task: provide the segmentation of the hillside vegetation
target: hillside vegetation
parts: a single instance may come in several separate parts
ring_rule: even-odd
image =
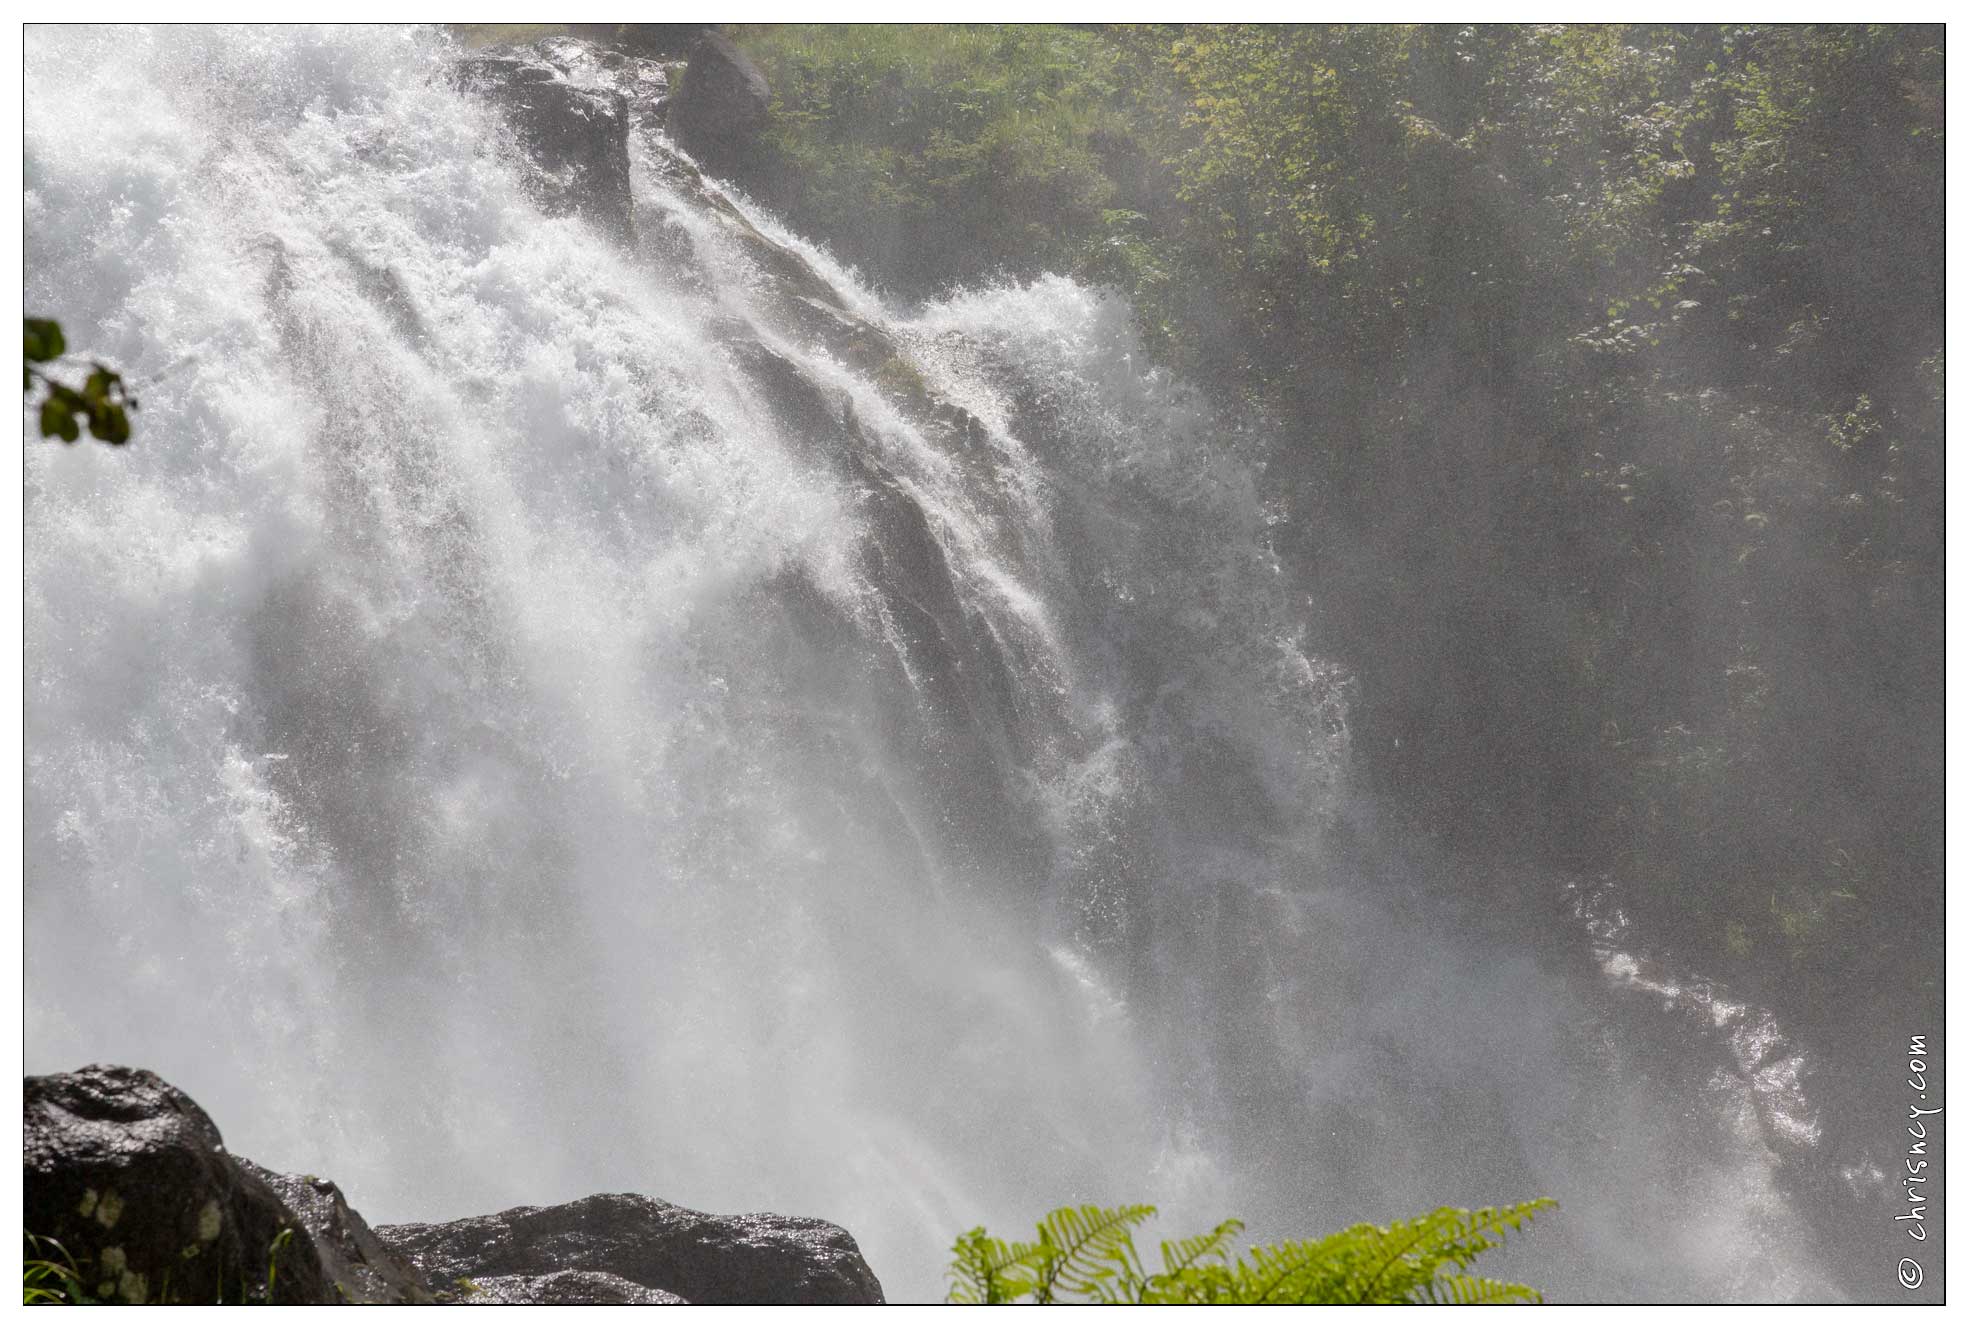
[[[774,120],[735,172],[746,187],[906,301],[965,283],[1063,270],[1127,295],[1152,353],[1281,440],[1269,480],[1292,514],[1280,547],[1312,597],[1324,648],[1360,673],[1357,749],[1373,781],[1450,850],[1523,853],[1572,871],[1612,873],[1672,949],[1831,1010],[1939,919],[1941,823],[1943,49],[1939,27],[887,27],[731,28],[772,80]]]

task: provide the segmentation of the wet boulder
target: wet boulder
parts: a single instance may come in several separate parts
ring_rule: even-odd
[[[514,1208],[491,1215],[444,1222],[391,1225],[377,1229],[382,1240],[413,1263],[433,1287],[532,1294],[555,1285],[540,1280],[573,1273],[610,1276],[650,1293],[664,1292],[694,1304],[881,1304],[881,1287],[848,1232],[823,1220],[766,1214],[723,1216],[701,1213],[654,1198],[630,1194],[602,1194],[555,1206]],[[582,1280],[583,1293],[614,1285]]]
[[[881,1303],[883,1292],[848,1232],[821,1220],[757,1214],[729,1217],[704,1214],[638,1195],[603,1195],[547,1208],[517,1208],[487,1217],[371,1228],[332,1181],[310,1175],[277,1174],[228,1152],[214,1123],[189,1097],[149,1071],[95,1064],[75,1072],[25,1078],[24,1213],[26,1233],[42,1241],[42,1254],[72,1260],[89,1299],[132,1303],[481,1304]]]
[[[771,91],[763,71],[728,38],[715,31],[706,31],[691,45],[682,79],[672,96],[668,124],[681,145],[716,170],[723,170],[742,155],[745,148],[765,127],[769,118]]]
[[[29,1235],[58,1242],[75,1264],[87,1295],[101,1301],[311,1304],[335,1299],[320,1258],[299,1217],[253,1169],[226,1151],[218,1129],[196,1102],[148,1070],[93,1064],[71,1073],[24,1078],[24,1226]]]

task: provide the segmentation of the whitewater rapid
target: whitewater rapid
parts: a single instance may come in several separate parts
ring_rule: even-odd
[[[372,1222],[430,1219],[630,1189],[707,1210],[815,1213],[853,1231],[894,1299],[937,1298],[948,1241],[979,1222],[1007,1232],[1065,1202],[1155,1201],[1186,1231],[1237,1213],[1265,1238],[1455,1204],[1560,1199],[1501,1267],[1568,1297],[1834,1296],[1780,1187],[1768,1125],[1650,1087],[1573,978],[1521,951],[1471,943],[1424,886],[1363,881],[1335,864],[1327,837],[1350,807],[1347,670],[1307,644],[1306,597],[1272,555],[1265,441],[1234,430],[1142,356],[1123,303],[1056,276],[899,310],[730,188],[686,189],[654,123],[631,138],[638,243],[540,209],[498,110],[446,76],[458,50],[433,29],[29,28],[26,69],[28,305],[127,376],[143,402],[130,447],[26,445],[26,1051],[30,1071],[117,1060],[158,1070],[204,1104],[237,1150],[266,1165],[333,1176]],[[848,362],[797,324],[731,214],[804,263],[898,353],[878,368]]]

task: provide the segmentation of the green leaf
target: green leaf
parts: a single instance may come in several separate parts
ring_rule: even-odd
[[[61,391],[51,394],[42,404],[40,415],[40,428],[43,437],[58,437],[67,442],[75,442],[81,434],[74,418],[74,411],[69,398],[72,394]]]
[[[28,361],[43,362],[59,358],[66,350],[65,338],[58,322],[45,319],[25,318],[25,354]]]
[[[113,445],[121,445],[128,442],[131,430],[126,412],[121,405],[109,405],[98,411],[91,411],[89,430],[94,438]]]

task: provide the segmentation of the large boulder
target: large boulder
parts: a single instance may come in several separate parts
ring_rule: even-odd
[[[682,79],[671,97],[667,123],[681,145],[717,170],[734,160],[768,122],[772,92],[761,69],[723,34],[707,30],[691,45]]]
[[[226,1151],[216,1125],[189,1097],[148,1071],[92,1064],[76,1072],[25,1079],[24,1220],[28,1235],[57,1242],[78,1268],[84,1293],[95,1300],[134,1302],[341,1304],[463,1303],[540,1305],[726,1303],[881,1303],[883,1291],[848,1232],[824,1221],[767,1214],[715,1217],[638,1195],[603,1195],[547,1208],[517,1208],[486,1217],[370,1228],[333,1182],[313,1176],[273,1173]]]
[[[392,1225],[377,1229],[382,1240],[412,1261],[433,1287],[459,1287],[461,1279],[484,1292],[533,1292],[539,1285],[510,1282],[572,1272],[612,1276],[645,1291],[667,1293],[695,1304],[882,1304],[881,1287],[848,1232],[822,1220],[766,1214],[713,1216],[636,1194],[604,1194],[550,1207],[518,1207],[487,1216],[445,1222]]]
[[[191,1099],[149,1071],[93,1064],[72,1073],[26,1077],[24,1087],[24,1226],[29,1235],[59,1242],[80,1272],[85,1293],[98,1300],[130,1302],[232,1302],[319,1303],[335,1299],[314,1244],[302,1236],[306,1226],[273,1189],[225,1150],[218,1128]]]

